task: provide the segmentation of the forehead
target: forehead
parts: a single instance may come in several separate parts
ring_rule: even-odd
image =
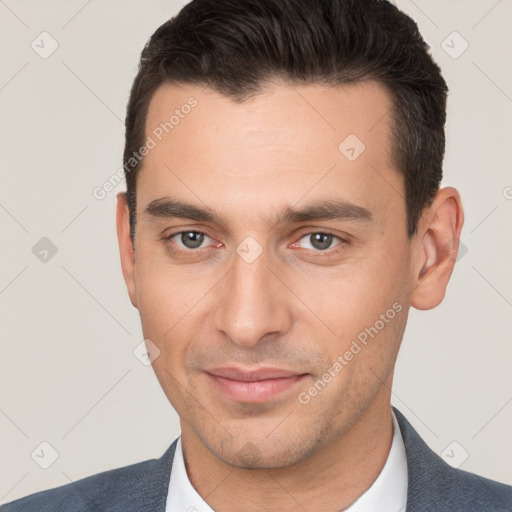
[[[338,87],[311,85],[267,84],[261,92],[248,101],[238,103],[208,88],[199,86],[165,84],[158,89],[151,100],[146,121],[146,138],[153,140],[152,148],[145,157],[138,181],[138,205],[142,208],[150,202],[165,196],[177,197],[190,203],[203,203],[217,211],[231,209],[233,214],[256,212],[263,199],[267,211],[279,211],[284,206],[321,198],[341,198],[371,210],[382,208],[389,202],[389,197],[401,193],[402,181],[391,156],[391,99],[385,88],[373,81]]]
[[[251,143],[292,145],[310,151],[317,148],[338,150],[338,143],[348,134],[356,134],[366,145],[368,150],[376,149],[375,143],[387,143],[390,132],[389,122],[392,105],[390,95],[383,85],[373,81],[368,81],[335,87],[323,86],[318,84],[294,85],[278,82],[265,84],[260,92],[247,101],[238,103],[211,89],[202,86],[165,84],[159,87],[151,99],[146,120],[146,135],[152,135],[155,130],[164,129],[163,138],[172,139],[165,135],[172,135],[180,141],[175,150],[187,151],[201,140],[202,152],[194,157],[211,156],[206,152],[212,149],[210,144],[218,145],[219,139],[246,149]],[[169,133],[165,132],[165,122]],[[188,105],[195,103],[193,109]]]

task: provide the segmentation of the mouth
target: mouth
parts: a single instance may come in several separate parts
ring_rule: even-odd
[[[271,400],[279,395],[281,395],[297,386],[307,378],[308,374],[277,368],[263,368],[252,370],[245,370],[238,368],[231,367],[227,368],[217,368],[205,371],[209,380],[216,389],[229,398],[235,401],[247,403],[263,403]]]

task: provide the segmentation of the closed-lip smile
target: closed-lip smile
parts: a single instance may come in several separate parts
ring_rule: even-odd
[[[214,387],[233,400],[240,402],[253,403],[261,403],[266,402],[285,391],[290,389],[296,385],[308,375],[305,373],[279,368],[265,367],[249,370],[236,367],[222,367],[204,370]]]

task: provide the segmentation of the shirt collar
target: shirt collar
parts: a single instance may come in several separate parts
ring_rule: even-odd
[[[392,410],[393,428],[393,438],[391,448],[384,466],[379,475],[367,491],[362,494],[345,512],[377,512],[388,511],[401,512],[405,511],[407,497],[408,475],[406,453],[402,435],[395,415]],[[180,435],[177,442],[171,473],[166,505],[166,512],[215,512],[212,508],[204,501],[192,485],[188,477],[185,466]]]
[[[379,475],[367,491],[366,491],[349,507],[344,511],[349,512],[380,512],[384,511],[403,512],[406,510],[408,479],[407,461],[405,447],[398,422],[392,410],[393,426],[393,439],[390,451],[385,464]]]

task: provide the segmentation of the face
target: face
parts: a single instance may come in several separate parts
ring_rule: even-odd
[[[406,232],[406,215],[403,183],[391,156],[390,97],[380,85],[370,82],[336,88],[272,84],[252,100],[238,104],[207,88],[162,85],[151,100],[145,133],[156,143],[147,153],[137,183],[137,221],[135,233],[135,261],[131,270],[124,264],[130,297],[141,316],[143,333],[160,351],[152,366],[166,395],[180,416],[183,434],[197,438],[216,458],[239,467],[282,467],[294,464],[336,441],[366,412],[389,401],[389,384],[406,321],[412,283],[412,248]],[[166,131],[161,127],[178,108],[179,121]]]

